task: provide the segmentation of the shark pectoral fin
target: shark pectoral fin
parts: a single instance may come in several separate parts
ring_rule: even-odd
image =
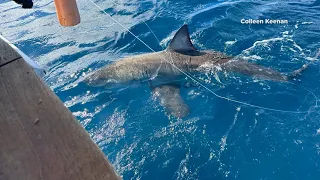
[[[189,113],[189,108],[187,104],[186,105],[180,94],[180,86],[178,85],[173,85],[169,84],[171,85],[163,85],[153,88],[153,94],[159,99],[161,106],[162,106],[170,113],[174,116],[178,118],[181,118],[186,117]]]
[[[170,44],[168,47],[169,50],[172,50],[178,52],[184,52],[193,51],[197,51],[197,50],[193,45],[191,41],[190,36],[188,30],[188,26],[185,24],[177,31]]]

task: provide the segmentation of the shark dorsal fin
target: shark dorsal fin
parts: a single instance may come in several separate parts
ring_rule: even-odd
[[[169,50],[172,50],[178,52],[184,52],[197,51],[197,50],[193,45],[191,41],[190,36],[188,30],[188,26],[189,25],[185,24],[177,31],[170,44],[168,47]]]

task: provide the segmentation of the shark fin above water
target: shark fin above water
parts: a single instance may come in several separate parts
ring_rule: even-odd
[[[160,102],[160,105],[164,107],[166,110],[168,112],[174,116],[180,118],[186,117],[189,113],[189,108],[187,104],[184,101],[180,94],[180,87],[179,85],[171,84],[167,84],[165,85],[161,85],[156,87],[152,90],[154,95],[157,97]]]
[[[184,52],[197,51],[197,50],[193,45],[191,41],[189,33],[187,24],[186,24],[182,26],[176,33],[167,49],[172,50],[178,52]]]

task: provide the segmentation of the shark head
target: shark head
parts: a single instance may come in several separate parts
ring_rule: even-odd
[[[116,82],[116,81],[111,79],[106,76],[99,76],[101,75],[97,73],[93,73],[93,74],[87,77],[84,81],[86,83],[90,86],[94,87],[98,87],[105,86],[112,83],[113,81]]]
[[[106,67],[95,72],[87,77],[84,81],[86,83],[90,86],[95,87],[102,87],[102,86],[108,89],[114,88],[118,88],[120,85],[124,83],[114,72],[114,70],[110,67],[106,66],[108,67]]]

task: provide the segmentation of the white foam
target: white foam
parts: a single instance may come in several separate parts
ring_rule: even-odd
[[[253,55],[249,56],[245,56],[241,57],[242,59],[247,60],[262,60],[263,58],[257,55]]]
[[[236,1],[234,2],[230,1],[226,1],[224,2],[212,4],[214,3],[212,3],[205,5],[200,8],[195,9],[195,11],[194,12],[189,14],[187,17],[187,19],[191,19],[196,16],[203,13],[211,10],[215,8],[228,5],[229,6],[233,4],[235,4],[241,1]]]
[[[293,52],[298,52],[292,48],[289,48],[289,50],[291,50]]]
[[[293,46],[297,48],[298,50],[302,52],[303,50],[300,46],[295,43],[297,42],[291,41],[293,42]]]
[[[238,41],[236,40],[232,41],[226,41],[225,44],[226,46],[230,46],[236,43]]]
[[[168,45],[169,41],[171,41],[171,40],[174,36],[175,32],[173,32],[175,31],[171,32],[171,34],[162,40],[160,42],[160,46],[165,47]]]
[[[305,24],[313,24],[313,22],[304,22],[300,23],[304,25]]]
[[[219,142],[220,146],[220,155],[225,149],[226,144],[227,146],[227,139],[230,132],[233,128],[237,120],[239,112],[240,112],[241,108],[242,107],[239,107],[235,110],[237,111],[235,115],[234,120],[232,124],[229,128],[225,134],[221,139],[220,144]]]
[[[254,44],[250,47],[244,50],[243,52],[247,52],[253,49],[259,45],[266,46],[270,43],[272,42],[281,41],[285,39],[282,37],[278,37],[276,38],[267,39],[263,40],[254,42]]]

